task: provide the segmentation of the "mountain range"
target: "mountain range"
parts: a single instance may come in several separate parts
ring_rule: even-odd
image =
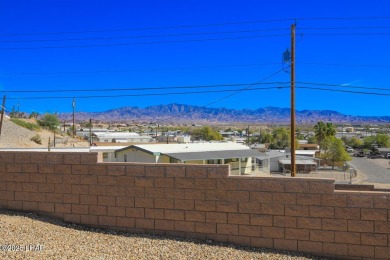
[[[142,108],[138,107],[124,107],[101,112],[77,112],[75,115],[77,121],[88,121],[91,117],[94,121],[111,122],[135,122],[182,123],[194,124],[209,123],[247,123],[270,124],[289,124],[290,120],[290,108],[267,107],[254,110],[246,109],[239,110],[224,108],[213,108],[203,107],[181,104],[170,104],[166,105],[159,105]],[[320,121],[338,123],[390,123],[390,116],[359,116],[347,115],[331,110],[296,110],[296,124],[314,124]],[[63,113],[58,116],[64,120],[72,120],[72,113]]]

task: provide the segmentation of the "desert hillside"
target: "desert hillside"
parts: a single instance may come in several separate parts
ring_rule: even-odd
[[[36,131],[27,129],[14,123],[8,118],[4,118],[2,130],[0,138],[0,148],[44,148],[48,147],[49,137],[52,145],[53,147],[53,141],[54,137],[53,133],[49,131],[42,128]],[[66,135],[56,134],[56,147],[74,147],[86,146],[89,144],[84,141],[76,140]],[[39,136],[41,140],[41,145],[31,140],[35,136]],[[22,121],[34,123],[34,120],[25,119]]]

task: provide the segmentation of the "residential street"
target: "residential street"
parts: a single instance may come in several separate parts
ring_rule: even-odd
[[[362,184],[367,183],[377,184],[375,183],[381,184],[390,185],[390,168],[389,159],[371,159],[359,157],[353,157],[353,160],[348,163],[353,166],[358,172],[358,178],[362,181],[354,182]]]

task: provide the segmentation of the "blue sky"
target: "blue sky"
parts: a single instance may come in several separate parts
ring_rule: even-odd
[[[127,106],[147,107],[151,105],[175,103],[238,109],[255,109],[268,106],[290,107],[290,89],[272,87],[289,86],[290,76],[288,71],[283,71],[282,54],[290,45],[290,25],[296,21],[296,86],[318,89],[296,88],[296,109],[334,110],[350,115],[390,115],[390,90],[380,90],[390,88],[390,22],[390,1],[383,0],[363,1],[206,1],[99,1],[41,0],[33,1],[1,1],[0,9],[0,96],[7,95],[7,109],[14,107],[26,112],[71,112],[72,97],[76,97],[76,111],[102,111]],[[176,89],[171,87],[184,86],[207,86],[223,84],[248,84],[256,82],[266,83],[283,82],[263,85]],[[76,89],[89,91],[40,93],[11,91],[42,90],[72,90]],[[146,93],[198,92],[200,94],[147,96]],[[119,91],[96,91],[120,88],[161,88],[153,90]],[[212,90],[239,90],[244,88],[252,89],[227,97],[236,92],[206,92]],[[382,93],[384,96],[330,91],[328,89],[358,92]],[[121,96],[122,97],[90,98],[79,98],[83,96],[103,96]],[[71,98],[36,98],[54,96]],[[360,18],[356,19],[326,19],[322,18]],[[318,84],[312,86],[301,82]],[[141,96],[125,96],[134,94]]]

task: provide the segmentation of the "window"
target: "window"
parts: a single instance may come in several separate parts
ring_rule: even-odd
[[[106,159],[108,158],[108,153],[103,153],[103,158]]]

